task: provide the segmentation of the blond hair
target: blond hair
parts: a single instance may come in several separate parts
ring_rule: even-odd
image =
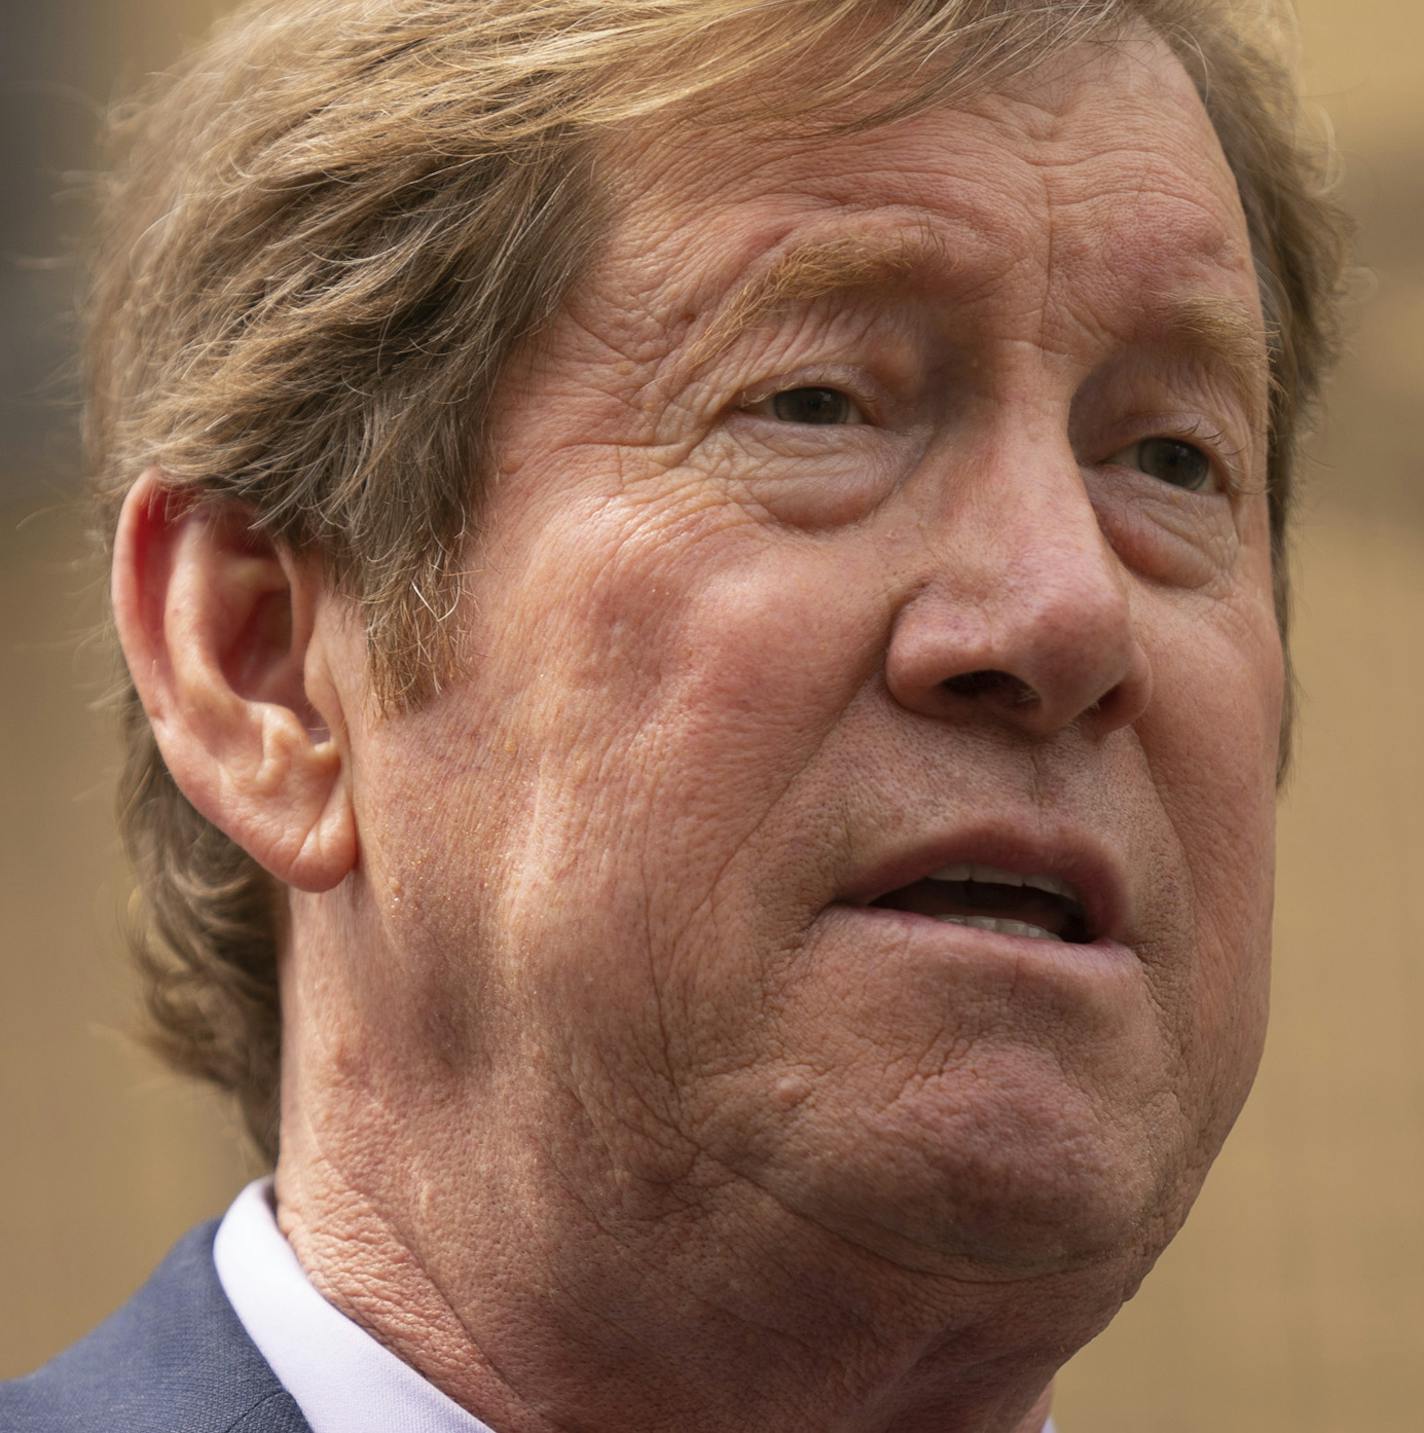
[[[151,465],[201,500],[241,502],[274,540],[320,555],[329,580],[364,611],[372,688],[389,709],[419,702],[451,674],[460,555],[491,463],[485,421],[506,360],[556,312],[611,220],[599,171],[599,143],[631,120],[696,115],[700,123],[806,123],[854,112],[856,125],[876,124],[1015,76],[1046,55],[1085,40],[1111,43],[1137,23],[1156,29],[1192,73],[1236,177],[1252,241],[1271,338],[1270,500],[1279,623],[1287,627],[1285,535],[1298,435],[1333,354],[1345,231],[1300,124],[1277,7],[1198,0],[510,0],[270,0],[243,8],[142,100],[115,113],[111,136],[121,156],[107,185],[89,316],[87,444],[105,534],[134,478]],[[189,805],[166,769],[131,684],[121,698],[127,755],[119,813],[146,907],[133,935],[157,1045],[174,1064],[234,1092],[258,1148],[274,1158],[281,1041],[275,965],[284,904],[270,877]],[[835,67],[805,63],[834,43]],[[794,94],[768,78],[807,75]],[[872,114],[865,96],[891,97]]]

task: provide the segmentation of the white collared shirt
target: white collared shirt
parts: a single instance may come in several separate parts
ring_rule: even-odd
[[[468,1413],[339,1311],[314,1288],[276,1224],[271,1179],[254,1180],[237,1196],[218,1229],[212,1253],[221,1286],[250,1338],[302,1412],[314,1433],[451,1433],[494,1433],[487,1425]],[[1050,1419],[1042,1433],[1055,1433]]]
[[[213,1255],[220,1283],[250,1338],[295,1402],[314,1433],[493,1433],[488,1428],[335,1308],[314,1288],[276,1224],[269,1178],[249,1183],[230,1207],[216,1234]]]

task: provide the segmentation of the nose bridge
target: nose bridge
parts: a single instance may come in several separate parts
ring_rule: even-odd
[[[926,469],[916,503],[922,536],[920,580],[897,617],[886,670],[892,693],[905,705],[940,716],[985,716],[1045,735],[1082,720],[1102,732],[1136,719],[1150,694],[1150,668],[1135,625],[1130,580],[1101,529],[1063,423],[1008,432],[1003,426],[977,449]]]
[[[1065,620],[1074,622],[1127,620],[1128,592],[1123,566],[1102,532],[1096,512],[1065,433],[1061,440],[1009,446],[983,469],[983,483],[969,482],[966,529],[951,538],[957,548],[972,534],[971,552],[983,565],[1007,616],[1032,628]]]
[[[1104,535],[1066,433],[1066,420],[1059,428],[1048,421],[1012,432],[1004,423],[972,451],[930,467],[917,505],[928,558],[927,580],[977,586],[977,597],[1039,610],[1050,621],[1060,604],[1126,605],[1128,588],[1120,562]]]

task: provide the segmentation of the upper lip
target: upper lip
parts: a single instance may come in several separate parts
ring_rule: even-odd
[[[863,906],[926,877],[941,868],[964,862],[995,867],[1024,875],[1047,876],[1072,886],[1080,898],[1091,940],[1122,940],[1128,913],[1127,883],[1122,865],[1104,845],[1087,833],[1066,828],[1048,833],[998,825],[963,830],[899,847],[875,861],[851,881],[844,899]]]

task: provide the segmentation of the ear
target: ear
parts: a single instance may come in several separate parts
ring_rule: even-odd
[[[330,660],[317,629],[317,609],[325,594],[316,562],[300,560],[251,527],[251,513],[240,505],[206,506],[164,487],[159,472],[150,469],[134,486],[124,503],[115,541],[112,577],[113,610],[124,655],[168,770],[193,807],[282,882],[311,893],[335,887],[356,864],[357,842],[343,720]]]

